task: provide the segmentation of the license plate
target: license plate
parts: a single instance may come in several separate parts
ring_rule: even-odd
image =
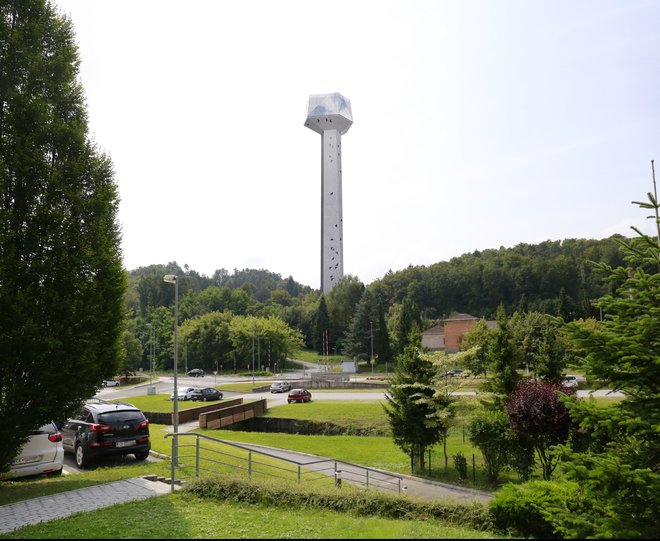
[[[30,463],[39,462],[42,458],[41,454],[36,456],[20,457],[13,462],[13,464],[18,465],[20,465]]]
[[[136,440],[130,440],[126,441],[120,441],[116,443],[116,447],[127,447],[132,446],[136,444]]]

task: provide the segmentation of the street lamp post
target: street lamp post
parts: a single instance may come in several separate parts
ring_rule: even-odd
[[[370,322],[370,326],[371,344],[371,356],[372,376],[374,372],[374,364],[373,345],[373,324],[371,320]]]
[[[155,389],[153,388],[154,364],[154,333],[154,326],[151,322],[145,325],[149,328],[149,346],[150,368],[150,384],[148,392],[150,394],[155,394]]]
[[[174,385],[173,394],[174,398],[173,403],[173,434],[172,451],[171,474],[171,492],[174,492],[175,468],[178,461],[178,382],[177,378],[178,366],[178,279],[177,275],[164,275],[164,282],[175,284],[175,313],[174,336]]]
[[[255,371],[254,367],[255,361],[255,321],[253,317],[253,323],[252,344],[252,382],[254,386],[255,380]]]

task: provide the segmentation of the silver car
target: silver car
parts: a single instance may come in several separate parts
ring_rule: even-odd
[[[55,424],[51,422],[44,425],[32,433],[20,453],[13,462],[7,476],[13,478],[31,476],[43,474],[60,475],[63,468],[64,454],[61,434]]]
[[[179,401],[183,401],[190,400],[191,398],[191,392],[197,389],[197,387],[183,387],[177,389],[178,395],[178,399]],[[170,396],[170,400],[174,400],[174,394],[173,392]]]
[[[291,390],[291,386],[288,382],[284,381],[275,381],[271,384],[270,388],[270,392],[273,393],[282,393]]]

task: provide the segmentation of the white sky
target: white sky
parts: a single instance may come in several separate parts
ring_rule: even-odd
[[[344,271],[367,283],[410,265],[428,265],[472,251],[568,238],[604,238],[614,233],[631,235],[630,224],[654,232],[647,212],[630,203],[652,190],[651,160],[655,160],[660,183],[660,2],[656,0],[532,1],[494,0],[311,1],[263,0],[58,0],[54,3],[73,20],[80,51],[82,83],[86,92],[91,136],[113,160],[121,199],[119,218],[122,227],[125,268],[175,261],[208,276],[218,269],[264,268],[318,289],[320,285],[321,136],[304,127],[309,95],[339,92],[351,101],[354,124],[342,138],[344,250]]]

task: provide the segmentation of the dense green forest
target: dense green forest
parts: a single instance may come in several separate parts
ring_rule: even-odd
[[[186,266],[182,268],[175,262],[141,267],[128,272],[126,352],[126,369],[149,368],[151,343],[155,342],[155,367],[171,369],[174,288],[162,280],[165,273],[179,276],[179,322],[183,334],[180,340],[180,358],[207,369],[215,366],[242,369],[249,366],[253,355],[248,344],[241,344],[228,330],[223,343],[216,328],[214,339],[199,319],[204,316],[208,328],[210,313],[227,313],[227,326],[233,317],[252,318],[261,358],[261,338],[275,321],[284,323],[296,336],[278,355],[285,356],[291,353],[288,348],[299,343],[322,354],[369,355],[371,348],[380,361],[391,361],[405,346],[407,336],[414,325],[423,330],[434,325],[453,313],[460,312],[492,320],[501,304],[508,313],[532,311],[561,316],[565,320],[600,316],[591,301],[608,292],[594,261],[616,267],[624,263],[614,236],[606,239],[569,239],[473,252],[428,266],[412,266],[386,275],[366,285],[353,275],[346,275],[330,293],[324,295],[308,286],[264,269],[218,270],[211,276],[200,274]],[[267,365],[273,365],[272,338],[263,346],[270,349]],[[264,361],[259,366],[268,369]]]

